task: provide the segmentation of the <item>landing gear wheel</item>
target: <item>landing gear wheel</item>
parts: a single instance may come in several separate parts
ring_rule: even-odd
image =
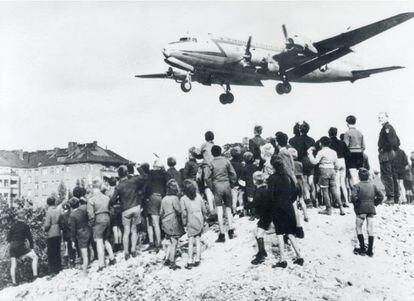
[[[275,88],[277,93],[280,95],[281,95],[285,93],[285,89],[283,84],[281,83],[279,83],[275,86],[277,87]]]
[[[223,104],[229,104],[233,103],[234,99],[234,95],[233,94],[228,92],[229,93],[224,93],[220,95],[219,99],[222,105]]]
[[[182,83],[181,81],[181,89],[182,91],[187,93],[188,92],[191,90],[192,86],[191,87],[191,82],[187,81],[183,81]]]
[[[283,84],[284,93],[286,94],[290,93],[292,88],[290,84],[287,82]]]

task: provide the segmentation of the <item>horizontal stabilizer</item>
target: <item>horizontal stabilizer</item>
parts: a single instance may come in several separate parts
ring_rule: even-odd
[[[135,75],[135,77],[140,78],[165,78],[170,77],[166,74],[168,73],[158,73],[154,74],[147,74],[139,75]]]
[[[390,71],[399,69],[406,68],[402,66],[391,66],[389,67],[377,68],[373,69],[359,70],[353,70],[352,72],[353,78],[352,82],[353,81],[360,79],[369,77],[372,73],[373,74]]]

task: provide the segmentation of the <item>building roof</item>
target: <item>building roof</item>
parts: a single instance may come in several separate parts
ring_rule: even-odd
[[[110,150],[101,148],[96,141],[92,143],[79,144],[75,142],[68,142],[68,148],[56,148],[52,150],[41,150],[34,152],[12,151],[8,151],[0,150],[0,166],[4,166],[16,168],[38,168],[44,166],[62,165],[85,163],[97,163],[105,165],[113,165],[117,166],[130,163],[130,161]]]

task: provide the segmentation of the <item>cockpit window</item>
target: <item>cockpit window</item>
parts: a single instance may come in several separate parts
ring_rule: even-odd
[[[183,37],[178,40],[181,42],[189,41],[192,39],[189,37]]]
[[[185,42],[193,42],[197,43],[197,38],[187,37],[183,37],[179,38],[179,40],[175,42],[171,42],[168,44],[173,44]]]

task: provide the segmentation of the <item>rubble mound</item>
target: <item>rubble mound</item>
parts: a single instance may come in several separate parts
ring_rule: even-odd
[[[159,254],[143,252],[138,256],[125,261],[121,254],[117,254],[117,264],[106,268],[101,272],[97,273],[97,263],[92,263],[87,276],[83,276],[79,269],[66,269],[53,278],[44,277],[17,287],[11,287],[0,291],[0,300],[63,300],[68,301],[83,300],[183,300],[313,300],[411,300],[414,295],[414,219],[414,206],[404,205],[379,206],[375,220],[375,234],[374,257],[353,255],[353,249],[357,243],[354,226],[356,218],[351,208],[344,217],[337,212],[333,216],[318,215],[316,209],[309,210],[310,222],[304,223],[305,237],[299,243],[305,262],[303,266],[293,265],[294,253],[288,246],[288,267],[284,269],[276,269],[271,267],[278,259],[278,250],[274,233],[268,233],[265,244],[269,254],[264,264],[253,266],[250,262],[256,251],[254,232],[256,223],[245,217],[236,220],[236,237],[221,244],[213,243],[217,236],[213,229],[204,234],[203,240],[206,248],[202,255],[201,265],[190,270],[184,268],[187,259],[185,252],[176,261],[183,268],[173,271],[163,265],[163,250]]]

